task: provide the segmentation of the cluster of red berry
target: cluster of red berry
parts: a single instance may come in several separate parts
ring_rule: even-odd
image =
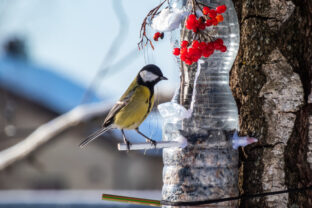
[[[225,53],[227,49],[223,42],[220,38],[213,41],[207,42],[201,42],[195,39],[190,45],[188,41],[181,41],[181,48],[174,48],[173,53],[174,55],[179,56],[180,54],[181,61],[185,62],[187,65],[191,65],[196,62],[202,57],[206,57],[207,58],[214,53],[215,49]],[[205,16],[200,16],[202,17],[197,18],[195,14],[190,14],[186,21],[186,28],[196,33],[200,32],[200,30],[204,30],[205,28],[213,25],[217,25],[224,20],[223,16],[220,14],[226,11],[226,5],[220,5],[215,10],[208,7],[203,7],[203,11],[202,11]],[[197,37],[199,36],[194,36]]]
[[[223,40],[219,38],[214,41],[206,43],[207,42],[199,42],[198,40],[194,40],[189,48],[189,42],[187,41],[182,41],[181,46],[181,48],[174,48],[173,53],[174,55],[178,56],[180,55],[181,60],[185,62],[187,65],[191,65],[199,60],[202,56],[206,58],[207,58],[214,53],[214,50],[218,50],[224,53],[227,49],[223,42]]]
[[[195,14],[191,14],[189,15],[187,20],[186,21],[186,28],[193,31],[195,33],[196,33],[200,30],[204,30],[206,26],[208,26],[217,25],[224,20],[223,16],[220,14],[223,13],[226,11],[226,6],[224,5],[220,5],[222,6],[218,6],[215,10],[208,7],[203,7],[203,9],[202,11],[205,16],[200,16],[202,17],[197,18]]]
[[[159,38],[163,39],[164,35],[164,33],[156,32],[154,35],[153,39],[156,41],[158,41]]]

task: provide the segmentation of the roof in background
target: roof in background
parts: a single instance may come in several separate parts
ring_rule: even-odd
[[[0,59],[0,87],[12,92],[20,96],[31,100],[57,113],[64,113],[81,104],[85,93],[87,89],[79,84],[57,73],[50,68],[37,65],[29,61],[14,58],[7,56],[2,56]],[[88,103],[92,102],[96,102],[101,100],[95,93],[91,92],[90,93],[87,100]]]

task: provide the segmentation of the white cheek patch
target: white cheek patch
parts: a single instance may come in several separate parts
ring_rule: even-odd
[[[159,76],[152,73],[153,72],[145,71],[141,71],[140,74],[141,77],[144,82],[151,82],[156,80]]]

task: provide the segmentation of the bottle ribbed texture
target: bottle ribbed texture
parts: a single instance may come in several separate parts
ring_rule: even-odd
[[[237,53],[239,45],[239,27],[236,13],[233,4],[231,0],[204,0],[203,3],[213,8],[223,4],[227,5],[227,10],[223,15],[225,21],[212,29],[218,38],[222,38],[226,47],[227,45],[227,52],[223,53],[217,51],[207,59],[201,59],[197,66],[187,68],[183,64],[184,76],[187,85],[182,92],[182,86],[174,96],[173,101],[181,104],[188,109],[192,108],[193,110],[191,118],[175,122],[164,119],[163,136],[163,140],[174,140],[180,135],[185,136],[188,141],[188,145],[185,149],[173,148],[164,149],[163,154],[164,167],[163,172],[163,184],[162,195],[164,200],[173,201],[194,201],[212,199],[234,196],[238,195],[238,152],[232,148],[232,142],[231,138],[235,129],[238,129],[238,116],[237,107],[231,92],[229,85],[229,74]],[[236,207],[236,201],[217,204],[221,207]],[[210,207],[217,207],[216,204]],[[196,81],[194,89],[194,79]]]

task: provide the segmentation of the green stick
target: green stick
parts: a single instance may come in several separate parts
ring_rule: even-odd
[[[102,196],[102,200],[106,200],[110,201],[126,203],[142,205],[152,206],[157,207],[161,207],[161,205],[160,201],[156,200],[153,200],[141,198],[130,197],[114,195],[107,194],[103,194]]]

